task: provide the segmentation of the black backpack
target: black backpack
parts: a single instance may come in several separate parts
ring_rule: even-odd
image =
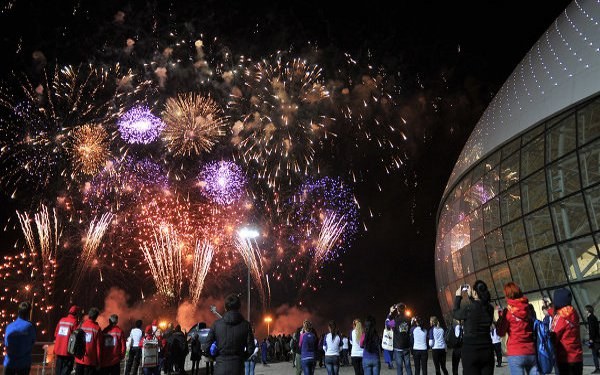
[[[67,348],[67,352],[72,355],[78,358],[82,358],[84,356],[86,347],[86,334],[84,330],[79,327],[71,332],[68,342]]]

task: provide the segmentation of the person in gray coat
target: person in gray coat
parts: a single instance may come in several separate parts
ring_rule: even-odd
[[[222,318],[216,321],[212,326],[209,332],[207,341],[216,345],[216,361],[214,369],[214,375],[244,375],[244,361],[254,352],[255,346],[254,337],[250,323],[246,321],[239,311],[241,304],[239,297],[234,294],[230,294],[225,299],[225,313]]]

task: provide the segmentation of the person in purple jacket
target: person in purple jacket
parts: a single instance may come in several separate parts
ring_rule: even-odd
[[[316,353],[318,342],[317,336],[314,330],[310,321],[306,320],[303,323],[303,327],[299,342],[300,351],[301,355],[301,364],[302,370],[304,375],[314,375],[316,360]]]

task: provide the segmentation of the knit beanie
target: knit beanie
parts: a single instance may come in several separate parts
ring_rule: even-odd
[[[553,303],[556,310],[560,309],[568,305],[571,305],[572,297],[571,291],[565,288],[561,288],[556,290],[555,289],[554,294]]]

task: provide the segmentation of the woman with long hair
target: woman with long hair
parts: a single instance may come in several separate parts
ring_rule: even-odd
[[[441,375],[440,368],[444,375],[449,375],[446,366],[446,350],[445,333],[444,329],[440,326],[440,322],[436,316],[430,316],[430,329],[428,337],[429,341],[429,345],[432,350],[432,356],[435,369],[437,375]]]
[[[360,343],[363,333],[363,328],[361,320],[357,318],[353,320],[353,329],[350,336],[351,346],[351,362],[354,369],[355,375],[363,375],[362,358],[363,360],[363,348],[361,348]]]
[[[455,319],[463,321],[463,341],[461,353],[463,365],[463,375],[489,375],[493,374],[494,368],[494,355],[492,342],[489,332],[489,328],[493,320],[493,308],[490,302],[491,297],[487,285],[482,280],[477,280],[472,287],[467,284],[460,286],[456,291],[453,309],[453,315]],[[464,291],[472,302],[461,307],[462,295]]]
[[[339,375],[339,359],[341,343],[341,337],[337,333],[337,329],[335,321],[331,320],[328,324],[329,333],[324,336],[323,341],[323,349],[325,353],[325,357],[324,361],[325,365],[328,375]]]
[[[380,338],[375,327],[375,319],[371,316],[367,316],[365,320],[365,330],[361,342],[361,346],[363,349],[363,355],[362,362],[363,370],[365,375],[379,375],[381,366],[379,353],[380,349]]]
[[[507,352],[507,359],[511,375],[521,375],[524,373],[530,375],[537,375],[537,365],[535,339],[532,320],[529,311],[529,301],[523,294],[520,288],[512,281],[504,285],[504,293],[506,297],[508,306],[502,311],[496,325],[497,334],[500,336],[508,335],[506,344]]]
[[[316,358],[316,353],[318,341],[316,334],[311,322],[306,319],[303,323],[303,327],[299,342],[301,357],[301,365],[304,375],[313,375],[315,370]]]
[[[427,347],[427,332],[423,325],[422,319],[419,317],[415,317],[414,320],[415,326],[411,329],[411,333],[413,344],[412,349],[414,361],[415,375],[419,375],[420,372],[424,375],[427,375],[428,345]]]

